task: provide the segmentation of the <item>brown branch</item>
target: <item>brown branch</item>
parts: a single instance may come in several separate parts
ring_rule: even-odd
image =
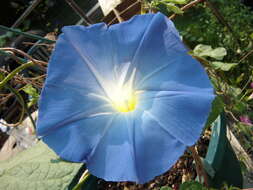
[[[250,51],[241,58],[240,59],[238,63],[241,63],[243,61],[252,54],[253,54],[253,50]]]
[[[225,18],[219,10],[214,4],[214,3],[208,0],[206,0],[206,5],[209,7],[213,14],[221,24],[225,26],[231,34],[238,44],[240,47],[241,43],[240,40],[238,36],[233,29],[231,25],[227,22]]]
[[[6,51],[10,51],[14,53],[16,53],[25,57],[30,60],[35,64],[43,66],[47,66],[47,62],[42,61],[34,59],[34,58],[21,50],[15,48],[11,48],[9,47],[7,48],[0,48],[2,50]]]
[[[125,13],[129,10],[135,6],[140,3],[140,1],[136,1],[136,2],[132,4],[128,7],[122,11],[120,12],[119,13],[120,16]],[[118,21],[118,18],[116,17],[112,19],[108,24],[109,25],[113,24],[117,19]]]
[[[123,22],[124,20],[120,15],[119,11],[114,8],[113,11],[119,23]]]
[[[180,8],[183,12],[184,11],[194,6],[199,3],[206,1],[204,0],[196,0],[194,1],[193,1]],[[173,14],[168,18],[172,20],[173,19],[177,16],[177,14]]]
[[[54,44],[38,43],[28,42],[24,42],[21,44],[27,45],[31,45],[42,46],[46,46],[51,48],[54,47]]]
[[[199,155],[198,154],[195,148],[195,146],[188,147],[189,151],[190,150],[195,161],[196,166],[196,170],[199,177],[199,181],[201,182],[202,180],[202,176],[204,180],[204,184],[207,188],[208,186],[208,178],[203,166],[202,162]]]

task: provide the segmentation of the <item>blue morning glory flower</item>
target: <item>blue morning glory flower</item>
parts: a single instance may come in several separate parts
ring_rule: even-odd
[[[56,46],[49,63],[47,78],[40,99],[37,133],[61,158],[75,162],[84,162],[91,174],[109,181],[135,181],[139,183],[144,183],[165,172],[172,166],[183,153],[186,147],[194,144],[199,137],[209,113],[214,96],[212,87],[205,71],[197,61],[187,54],[187,50],[181,42],[179,35],[172,22],[163,15],[159,13],[135,16],[129,21],[113,25],[109,27],[102,23],[87,27],[81,26],[68,26],[63,28],[63,32],[57,41]]]

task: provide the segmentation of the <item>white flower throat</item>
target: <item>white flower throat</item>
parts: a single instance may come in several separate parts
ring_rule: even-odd
[[[112,106],[116,111],[121,112],[130,112],[135,110],[138,102],[137,92],[135,88],[134,87],[134,82],[136,73],[136,69],[134,68],[129,75],[128,80],[126,80],[128,73],[130,63],[126,63],[123,68],[119,70],[119,69],[115,68],[114,71],[114,80],[110,81],[105,80],[104,81],[102,76],[96,74],[98,80],[106,95],[107,96],[104,96],[92,94],[93,95],[104,100]]]
[[[125,79],[127,74],[127,70],[122,70],[124,71],[120,72],[120,75],[116,75],[116,77],[118,80],[111,84],[107,86],[106,87],[107,95],[111,102],[113,108],[120,112],[129,112],[135,110],[138,100],[136,91],[134,88],[134,82],[136,71],[136,69],[133,69],[128,81],[125,82]]]

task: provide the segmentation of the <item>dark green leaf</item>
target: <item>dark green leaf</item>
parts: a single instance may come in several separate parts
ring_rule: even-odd
[[[180,190],[208,190],[208,189],[198,182],[196,181],[190,181],[186,182],[185,181],[182,185],[181,183]]]
[[[241,101],[237,101],[233,106],[233,111],[239,113],[244,113],[247,109],[247,104]]]
[[[239,77],[236,78],[236,83],[239,84],[243,79],[245,75],[245,73],[241,73]]]
[[[98,184],[98,180],[100,180],[96,177],[91,175],[90,176],[82,186],[81,186],[80,190],[96,190],[98,187],[97,188]]]
[[[212,103],[212,108],[207,120],[206,125],[206,127],[210,126],[216,119],[221,113],[222,112],[224,108],[224,104],[221,98],[222,97],[217,96]]]
[[[228,94],[230,94],[234,97],[237,98],[242,92],[243,91],[239,88],[234,87],[230,86],[229,86],[227,90]]]

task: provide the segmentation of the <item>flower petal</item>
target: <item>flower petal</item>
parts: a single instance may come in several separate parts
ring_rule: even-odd
[[[144,15],[139,15],[135,16],[131,19],[128,21],[113,25],[109,27],[108,31],[112,37],[112,42],[114,50],[113,59],[115,63],[120,65],[125,63],[132,62],[133,59],[139,47],[142,42],[145,35],[144,35],[152,20],[154,16],[154,14],[148,14]]]
[[[47,77],[46,81],[45,86],[47,86],[47,84],[51,84],[55,86],[62,87],[62,88],[69,87],[73,89],[85,89],[91,91],[95,93],[101,93],[102,91],[98,84],[96,79],[92,73],[86,65],[85,59],[84,61],[81,54],[74,49],[66,38],[66,34],[61,34],[58,39],[56,45],[55,49],[53,53],[48,66]]]
[[[83,118],[66,124],[63,128],[56,128],[53,132],[49,133],[42,138],[44,142],[48,144],[48,146],[54,150],[61,158],[69,161],[78,162],[86,162],[89,156],[96,145],[100,140],[106,128],[106,124],[110,121],[112,115],[108,115],[104,114],[106,115],[95,116],[87,118]]]
[[[93,150],[92,154],[89,158],[87,164],[88,170],[94,175],[104,179],[108,181],[138,181],[138,178],[134,158],[133,148],[129,134],[129,129],[132,128],[132,124],[127,117],[123,114],[117,114],[111,121],[110,126],[107,126],[108,128],[99,142]]]
[[[200,135],[204,126],[210,111],[211,107],[212,100],[214,99],[214,95],[207,91],[169,91],[151,92],[147,92],[142,96],[143,102],[142,101],[143,106],[140,105],[140,109],[145,107],[145,111],[149,113],[159,124],[162,128],[182,143],[187,146],[192,146],[196,142]]]
[[[58,128],[67,127],[71,127],[71,121],[78,120],[75,118],[82,119],[88,117],[89,115],[93,115],[98,113],[111,112],[110,107],[105,107],[106,102],[91,95],[92,94],[103,96],[105,93],[99,82],[94,74],[90,69],[83,54],[73,47],[73,42],[69,41],[69,36],[64,33],[60,35],[57,41],[55,49],[50,60],[47,74],[47,78],[40,98],[39,111],[39,115],[37,133],[40,136],[44,136]],[[102,30],[99,24],[92,29]],[[75,32],[72,36],[76,36]]]
[[[54,130],[58,128],[62,128],[62,130],[66,130],[63,128],[71,128],[72,122],[90,117],[95,115],[99,115],[112,112],[111,107],[106,105],[104,101],[98,99],[92,96],[89,96],[85,90],[79,89],[79,90],[66,87],[60,87],[49,84],[46,84],[41,95],[40,103],[39,107],[40,111],[39,112],[39,116],[37,124],[37,135],[42,137],[50,133],[54,133]],[[57,141],[54,143],[58,143]]]
[[[109,181],[135,181],[139,183],[144,183],[158,175],[159,175],[168,170],[177,160],[187,147],[160,127],[158,123],[148,114],[145,112],[137,116],[133,113],[127,116],[120,114],[113,119],[110,126],[94,150],[87,163],[87,167],[92,174]]]
[[[153,118],[153,116],[149,112],[145,111],[139,117],[135,117],[134,125],[132,129],[133,143],[135,155],[135,164],[137,168],[138,174],[138,182],[144,183],[165,172],[169,170],[174,163],[175,163],[185,150],[186,146],[165,130],[160,126],[161,124]]]
[[[103,23],[99,23],[89,27],[79,26],[67,26],[62,29],[65,35],[70,47],[74,49],[79,55],[82,58],[84,66],[88,68],[92,74],[96,79],[101,86],[103,87],[104,80],[111,79],[113,77],[112,72],[114,68],[115,63],[113,61],[113,56],[112,37],[108,31],[107,26]]]
[[[187,51],[180,39],[172,22],[163,15],[161,14],[156,14],[151,22],[150,20],[150,27],[146,29],[144,39],[140,45],[136,54],[135,59],[132,60],[132,64],[136,66],[139,76],[138,75],[137,86],[140,90],[150,89],[154,89],[167,90],[167,82],[175,82],[175,84],[183,84],[187,86],[192,86],[200,88],[212,88],[209,80],[204,70],[198,62],[189,55],[188,56]]]

